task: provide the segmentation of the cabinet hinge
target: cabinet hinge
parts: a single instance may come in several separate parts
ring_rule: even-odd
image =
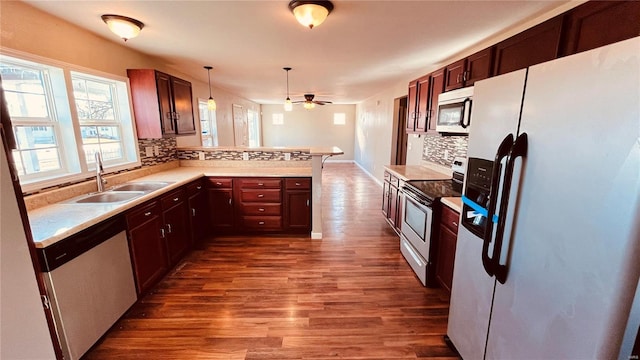
[[[48,295],[41,295],[41,299],[44,309],[49,310],[51,309],[51,305],[49,300],[47,296]]]

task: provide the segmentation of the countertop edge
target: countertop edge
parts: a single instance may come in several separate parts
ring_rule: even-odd
[[[460,213],[462,208],[461,199],[460,197],[444,197],[442,198],[441,199],[441,203],[446,206],[459,213]]]

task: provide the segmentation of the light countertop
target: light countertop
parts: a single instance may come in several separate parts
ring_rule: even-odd
[[[442,199],[441,197],[441,202],[445,205],[456,211],[460,214],[462,207],[462,202],[460,197],[443,197]]]
[[[163,188],[149,193],[125,203],[95,204],[80,204],[64,201],[28,211],[28,216],[36,248],[43,248],[51,245],[58,241],[154,198],[162,194],[205,176],[240,176],[289,177],[311,177],[311,167],[229,168],[178,167],[138,178],[131,181],[164,181],[173,183]]]
[[[413,180],[442,180],[451,179],[451,173],[447,173],[428,167],[420,165],[386,165],[385,169],[397,177],[404,181]]]

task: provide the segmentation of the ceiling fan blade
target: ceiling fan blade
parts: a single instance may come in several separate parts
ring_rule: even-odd
[[[332,102],[330,101],[312,101],[315,103],[319,105],[332,104]]]

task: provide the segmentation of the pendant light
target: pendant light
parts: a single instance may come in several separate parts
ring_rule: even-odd
[[[321,24],[333,9],[333,4],[329,1],[313,1],[295,0],[290,2],[288,6],[300,24],[311,29]]]
[[[292,71],[292,68],[290,67],[284,67],[283,70],[285,70],[287,75],[287,97],[284,104],[284,110],[287,111],[292,111],[293,107],[293,105],[290,99],[289,94],[289,81],[288,74],[291,69]]]
[[[216,110],[217,106],[216,102],[215,101],[212,97],[211,92],[210,71],[213,68],[210,66],[204,66],[205,69],[207,69],[208,73],[209,88],[210,96],[207,102],[207,106],[209,110]]]

